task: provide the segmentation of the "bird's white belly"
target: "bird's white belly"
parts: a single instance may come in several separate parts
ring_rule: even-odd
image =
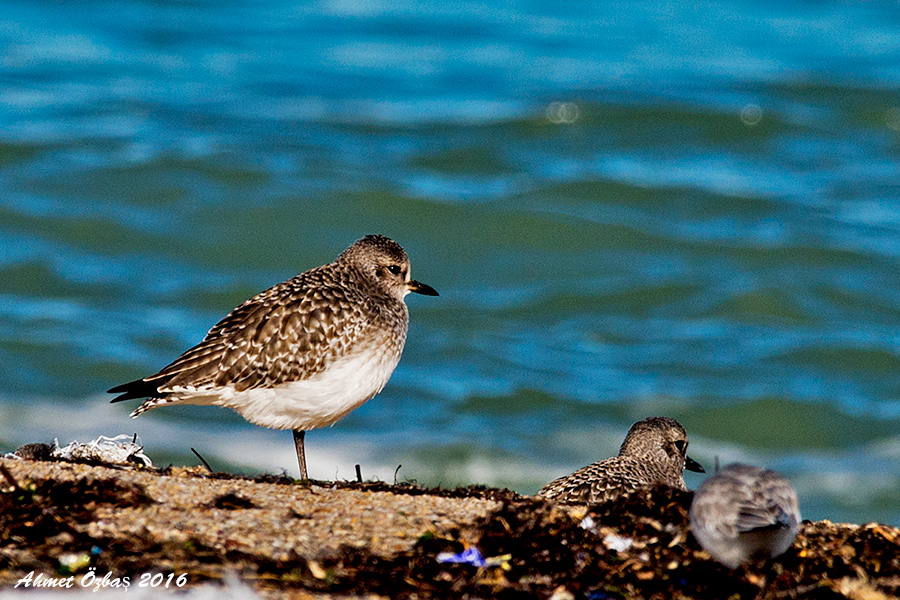
[[[191,397],[182,396],[181,402],[185,403],[218,405],[234,409],[251,423],[276,429],[309,430],[333,424],[370,399],[382,390],[400,359],[399,353],[379,351],[362,352],[343,357],[330,365],[323,371],[307,379],[288,383],[269,388],[258,388],[240,391],[231,386],[205,391]]]

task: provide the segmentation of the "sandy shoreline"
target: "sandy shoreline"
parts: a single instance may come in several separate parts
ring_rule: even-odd
[[[234,573],[265,598],[335,597],[442,598],[479,597],[528,598],[717,598],[735,595],[741,598],[877,598],[900,591],[900,529],[881,525],[839,525],[824,521],[805,524],[790,551],[774,562],[732,572],[711,561],[688,532],[686,516],[691,494],[662,488],[597,507],[564,507],[498,489],[427,490],[411,485],[390,486],[382,483],[300,483],[285,477],[239,478],[193,469],[115,468],[72,463],[0,459],[7,473],[0,478],[0,590],[10,589],[30,573],[48,578],[74,577],[77,586],[88,574],[123,580],[136,587],[142,578],[175,587],[179,577],[186,588],[221,580]],[[441,563],[436,559],[440,552],[458,552],[475,547],[491,565]]]

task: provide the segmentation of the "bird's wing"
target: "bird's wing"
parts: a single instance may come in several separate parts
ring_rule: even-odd
[[[364,313],[367,299],[362,293],[343,287],[317,284],[312,290],[301,275],[261,293],[236,308],[212,328],[202,342],[191,348],[154,375],[112,388],[110,392],[124,392],[117,400],[163,394],[186,388],[203,389],[233,384],[238,391],[257,387],[305,379],[324,370],[334,359],[342,355],[353,345],[367,325]]]
[[[601,503],[615,498],[623,494],[645,486],[642,482],[646,476],[641,471],[642,465],[637,461],[630,461],[617,456],[586,466],[570,475],[559,478],[546,485],[539,493],[546,498],[568,503]]]
[[[747,533],[755,531],[778,528],[791,528],[797,524],[796,512],[791,512],[791,507],[787,498],[779,495],[777,490],[765,490],[750,500],[739,504],[737,519],[735,525],[736,530],[740,533]]]

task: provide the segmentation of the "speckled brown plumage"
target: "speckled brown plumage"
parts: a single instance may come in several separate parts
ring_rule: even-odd
[[[307,271],[256,295],[233,310],[209,331],[205,339],[155,374],[109,389],[120,394],[113,402],[148,397],[132,414],[133,418],[153,408],[170,403],[214,404],[233,408],[251,422],[272,428],[291,429],[299,433],[298,449],[302,477],[305,473],[301,432],[331,424],[381,391],[399,359],[406,340],[408,312],[404,299],[408,292],[437,295],[433,289],[409,278],[409,259],[400,245],[386,237],[374,235],[362,238],[342,253],[335,262]]]
[[[553,481],[542,488],[538,494],[548,499],[566,503],[600,503],[613,499],[619,495],[661,483],[684,490],[683,469],[704,471],[702,467],[686,455],[688,443],[685,429],[676,420],[666,417],[652,417],[637,422],[630,429],[623,442],[618,456],[599,461]]]
[[[202,341],[155,374],[138,381],[149,391],[163,392],[179,387],[211,388],[232,385],[239,391],[260,387],[270,387],[307,378],[323,370],[337,357],[345,354],[368,334],[383,339],[397,351],[403,347],[407,330],[408,314],[405,303],[387,297],[379,298],[353,282],[354,278],[346,265],[329,265],[310,270],[275,286],[244,302],[213,327]],[[146,402],[134,412],[139,414],[167,401],[165,397]],[[115,401],[144,395],[129,393]]]

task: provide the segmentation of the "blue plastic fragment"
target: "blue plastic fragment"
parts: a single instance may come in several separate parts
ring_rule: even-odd
[[[474,546],[470,546],[460,553],[444,552],[438,554],[436,560],[440,563],[459,563],[470,564],[477,567],[483,567],[488,565],[478,548]]]

